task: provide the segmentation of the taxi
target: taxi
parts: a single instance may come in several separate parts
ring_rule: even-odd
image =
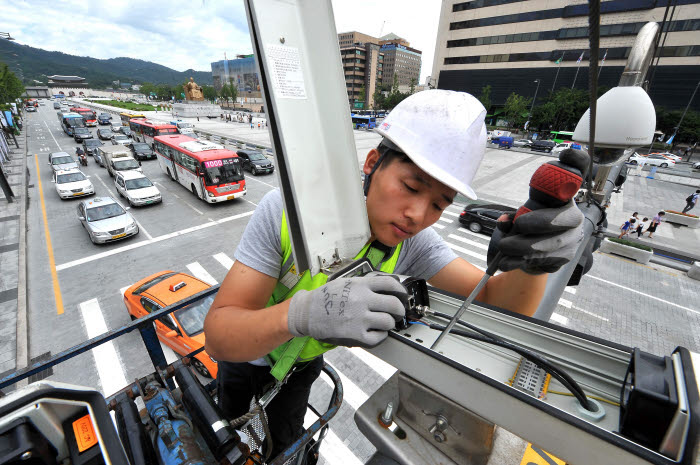
[[[167,306],[171,305],[211,287],[210,285],[190,275],[167,270],[152,275],[130,286],[124,293],[124,302],[131,319],[135,320]],[[216,295],[212,294],[168,315],[155,321],[156,334],[160,341],[180,355],[184,356],[205,345],[203,326],[206,315]],[[204,377],[215,378],[217,374],[217,362],[203,350],[193,358],[191,364]]]

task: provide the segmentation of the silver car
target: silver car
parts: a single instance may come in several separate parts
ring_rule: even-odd
[[[121,134],[114,134],[111,138],[111,143],[114,145],[128,145],[132,142],[130,138],[128,136]]]
[[[92,199],[82,201],[78,207],[78,218],[83,226],[87,231],[92,242],[97,244],[101,244],[126,238],[138,234],[139,228],[131,214],[127,212],[111,197],[97,197]]]
[[[54,175],[58,171],[75,169],[79,168],[77,163],[68,153],[64,152],[55,152],[49,154],[49,159],[48,163],[52,168]]]

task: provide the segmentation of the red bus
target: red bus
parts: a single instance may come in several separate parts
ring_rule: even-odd
[[[132,132],[132,139],[138,142],[145,142],[155,150],[154,144],[154,137],[178,133],[177,127],[169,123],[154,120],[135,118],[129,120],[129,127]]]
[[[155,136],[154,141],[154,150],[158,157],[160,167],[171,179],[181,184],[199,198],[209,203],[217,203],[241,197],[247,193],[242,161],[233,151],[226,149],[220,145],[205,141],[192,138],[185,135],[177,135]]]
[[[85,120],[87,126],[97,126],[97,119],[95,111],[88,108],[80,107],[71,107],[70,112],[76,113],[81,115]]]

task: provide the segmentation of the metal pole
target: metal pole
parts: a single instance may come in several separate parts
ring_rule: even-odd
[[[0,164],[0,187],[2,190],[8,203],[12,203],[13,201],[14,194],[8,182],[3,169]]]
[[[557,69],[557,70],[552,88],[552,92],[554,92],[558,76],[561,66],[561,60],[558,66]],[[564,54],[561,55],[563,56],[559,59],[562,60],[563,61]]]
[[[538,91],[541,81],[540,79],[537,79],[533,82],[537,82],[537,86],[536,90],[531,107],[529,114],[529,119],[531,118],[535,103]]]
[[[572,84],[571,89],[574,89],[575,83],[576,82],[578,73],[580,68],[580,63],[578,67],[577,65],[577,71],[576,69],[575,77]]]

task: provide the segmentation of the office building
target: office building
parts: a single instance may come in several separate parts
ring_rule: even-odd
[[[467,1],[443,0],[432,75],[433,85],[439,88],[464,91],[479,95],[483,87],[491,84],[493,105],[502,105],[512,91],[532,98],[540,79],[538,99],[545,96],[549,90],[563,87],[588,89],[588,66],[589,54],[587,1],[581,0],[475,0]],[[667,36],[663,37],[659,65],[647,78],[653,77],[649,92],[655,104],[671,109],[685,108],[700,77],[700,0],[609,0],[601,3],[600,36],[600,58],[602,66],[598,85],[609,87],[617,85],[637,33],[649,21],[662,22],[667,11]],[[691,108],[700,111],[700,98],[696,98]]]
[[[224,84],[234,84],[238,90],[238,96],[244,101],[248,98],[252,98],[257,99],[261,97],[260,86],[260,82],[255,62],[254,55],[238,55],[236,59],[231,60],[227,59],[211,63],[213,83],[216,90],[219,92]]]

